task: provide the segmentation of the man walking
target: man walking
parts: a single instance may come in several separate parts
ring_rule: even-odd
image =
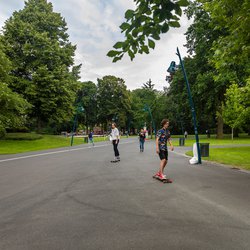
[[[164,170],[165,166],[166,167],[168,159],[168,152],[167,143],[169,143],[171,151],[175,150],[174,149],[173,145],[172,145],[170,132],[168,129],[169,124],[169,120],[167,119],[163,119],[161,123],[161,125],[162,129],[161,129],[157,132],[156,145],[156,153],[158,154],[161,161],[160,160],[160,165],[159,172],[155,174],[155,177],[160,179],[161,180],[166,180],[166,182],[171,183],[172,183],[172,180],[171,179],[167,179],[165,175],[163,174]]]
[[[94,147],[93,134],[93,133],[91,130],[90,133],[88,135],[88,139],[89,139],[88,141],[90,144],[91,142]]]
[[[114,153],[115,156],[113,161],[110,162],[116,162],[120,161],[120,155],[118,149],[119,140],[120,136],[119,135],[119,131],[116,127],[116,124],[114,123],[112,123],[112,129],[111,133],[110,137],[111,135],[111,140],[113,145]]]

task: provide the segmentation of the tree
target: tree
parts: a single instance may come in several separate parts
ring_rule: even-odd
[[[165,33],[169,30],[170,27],[176,28],[180,27],[179,20],[182,13],[181,7],[184,7],[188,5],[188,0],[181,0],[177,1],[165,0],[162,1],[158,0],[133,0],[136,4],[136,9],[132,10],[130,9],[126,11],[125,16],[126,22],[123,22],[120,26],[121,32],[125,32],[125,41],[119,41],[113,46],[115,50],[109,51],[107,55],[114,58],[112,62],[120,61],[126,52],[132,61],[135,56],[135,54],[140,53],[140,54],[144,53],[148,54],[150,49],[154,49],[155,45],[155,40],[160,40],[160,34]]]
[[[80,121],[82,117],[82,122],[86,125],[87,131],[89,126],[90,126],[93,128],[97,122],[97,87],[94,82],[89,81],[87,82],[85,82],[81,83],[80,95],[81,97],[79,101],[82,105],[84,109],[83,115],[79,117],[80,119]]]
[[[231,127],[232,131],[232,138],[233,140],[234,130],[235,128],[239,128],[248,120],[249,122],[250,112],[250,81],[248,81],[247,85],[244,87],[238,87],[238,85],[234,83],[227,90],[225,96],[226,96],[225,105],[223,105],[222,114],[225,123],[229,125]]]
[[[211,17],[212,22],[211,22],[215,30],[223,31],[221,35],[214,41],[212,49],[213,53],[213,57],[211,58],[211,62],[215,67],[218,72],[215,79],[219,81],[223,81],[238,82],[242,86],[246,84],[246,79],[249,79],[250,65],[250,46],[249,48],[250,38],[249,36],[250,32],[250,16],[249,14],[250,4],[249,0],[222,0],[218,1],[214,0],[199,0],[204,3],[204,7]]]
[[[13,92],[8,86],[10,80],[9,73],[11,69],[11,63],[3,52],[1,42],[0,45],[0,108],[1,106],[0,113],[0,138],[4,136],[7,128],[10,129],[17,128],[25,125],[27,114],[28,109],[32,106],[19,94]]]
[[[150,80],[145,83],[143,83],[143,88],[148,89],[149,89],[153,90],[155,85],[154,83],[153,85],[151,79],[148,79]]]
[[[12,90],[23,95],[32,105],[32,111],[30,115],[30,119],[35,121],[37,129],[41,131],[42,127],[51,126],[53,127],[72,118],[73,104],[77,90],[76,78],[80,68],[74,67],[73,57],[76,47],[69,43],[66,23],[60,14],[53,12],[53,6],[45,0],[27,0],[24,9],[14,13],[5,23],[3,30],[3,40],[7,57],[11,59],[13,65],[13,69],[11,73],[12,79],[10,86]]]
[[[124,128],[126,127],[127,119],[128,116],[131,112],[131,102],[129,94],[127,88],[123,79],[112,76],[105,76],[101,79],[97,79],[98,83],[97,86],[97,92],[98,114],[98,118],[99,122],[107,126],[108,122],[114,121],[119,123],[120,126]]]

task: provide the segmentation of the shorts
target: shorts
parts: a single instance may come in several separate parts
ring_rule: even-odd
[[[165,159],[168,160],[168,151],[166,150],[167,151],[161,150],[160,149],[159,156],[161,160]]]

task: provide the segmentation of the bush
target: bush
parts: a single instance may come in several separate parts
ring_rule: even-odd
[[[42,139],[43,137],[42,135],[34,133],[7,133],[5,137],[3,138],[6,140],[35,140]]]

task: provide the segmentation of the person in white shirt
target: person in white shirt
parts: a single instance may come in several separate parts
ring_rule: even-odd
[[[119,135],[119,131],[116,127],[116,125],[117,124],[113,123],[110,125],[112,126],[112,130],[110,135],[113,146],[115,157],[113,161],[110,162],[116,162],[120,161],[120,155],[118,149],[119,140],[120,136]]]

